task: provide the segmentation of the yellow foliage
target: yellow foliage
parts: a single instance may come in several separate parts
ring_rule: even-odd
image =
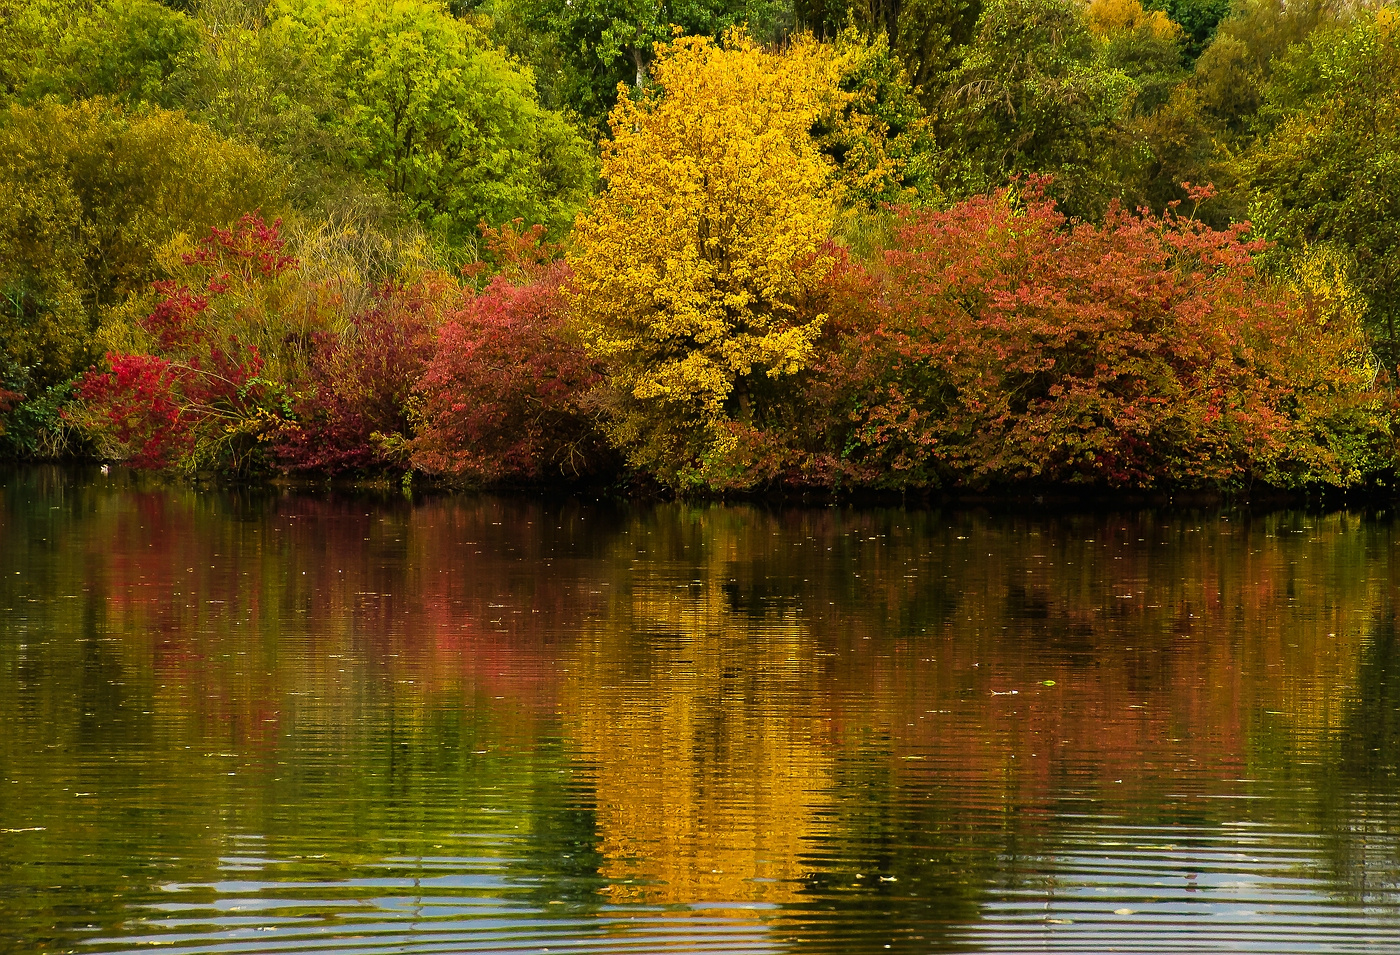
[[[1092,0],[1087,10],[1090,27],[1096,35],[1102,36],[1122,32],[1134,32],[1142,30],[1162,39],[1180,38],[1183,33],[1182,28],[1160,10],[1147,11],[1138,0]]]
[[[702,37],[683,37],[658,46],[653,85],[634,100],[624,91],[610,117],[613,139],[603,147],[604,190],[579,219],[572,255],[574,312],[589,349],[608,366],[614,437],[634,462],[676,483],[705,482],[705,469],[722,465],[730,423],[753,419],[756,385],[808,368],[825,316],[803,313],[802,300],[831,269],[834,260],[824,249],[837,210],[830,165],[808,134],[816,118],[836,100],[840,59],[813,40],[798,40],[781,53],[763,50],[741,31],[730,31],[721,45]]]
[[[1351,277],[1353,268],[1350,256],[1329,245],[1310,245],[1291,262],[1289,278],[1291,287],[1310,304],[1319,324],[1343,324],[1356,329],[1359,335],[1367,304]]]
[[[1375,10],[1375,22],[1385,37],[1389,37],[1400,23],[1400,12],[1392,6],[1384,5]]]

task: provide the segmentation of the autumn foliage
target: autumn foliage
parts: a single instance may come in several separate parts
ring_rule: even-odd
[[[813,273],[810,256],[783,264],[796,286],[769,300],[735,291],[708,312],[709,325],[662,297],[648,325],[600,325],[605,295],[626,273],[603,280],[586,230],[578,261],[596,271],[591,292],[534,229],[486,229],[484,258],[461,281],[436,273],[377,287],[355,306],[302,276],[276,224],[251,216],[207,236],[181,258],[180,278],[156,283],[154,304],[132,333],[140,349],[112,352],[79,383],[83,415],[113,454],[136,466],[250,475],[274,470],[336,475],[416,470],[471,485],[575,480],[615,473],[617,446],[650,475],[677,486],[722,491],[768,486],[896,489],[1081,484],[1121,487],[1346,486],[1377,478],[1393,466],[1393,400],[1380,383],[1342,267],[1322,257],[1286,281],[1259,275],[1254,263],[1263,246],[1241,227],[1217,231],[1173,207],[1162,216],[1111,209],[1101,225],[1067,219],[1033,178],[1016,188],[937,211],[907,209],[899,214],[890,249],[862,262],[827,241],[812,254],[827,261]],[[736,260],[720,258],[710,275],[748,275]],[[671,364],[640,361],[656,348]]]
[[[293,403],[291,419],[283,423],[275,440],[275,454],[280,465],[291,471],[329,474],[362,473],[398,468],[404,463],[414,394],[433,350],[430,297],[452,291],[427,282],[408,286],[393,286],[377,289],[368,308],[354,316],[342,331],[316,333],[310,350],[307,381]]]
[[[679,486],[705,486],[732,479],[737,433],[762,424],[770,383],[809,368],[825,317],[804,311],[803,303],[833,267],[827,244],[837,206],[829,184],[833,169],[807,133],[821,113],[837,100],[837,64],[828,49],[803,41],[781,54],[765,50],[736,30],[720,45],[703,38],[681,38],[658,49],[652,85],[637,100],[622,96],[609,119],[614,138],[602,147],[605,188],[578,222],[571,256],[573,312],[591,354],[606,365],[609,433],[633,464]]]
[[[419,389],[422,396],[421,423],[414,445],[413,464],[423,470],[473,484],[570,479],[596,474],[601,464],[611,462],[588,400],[598,374],[577,339],[568,333],[561,285],[568,269],[557,262],[523,283],[498,275],[443,326]]]
[[[914,140],[930,129],[891,89],[884,65],[854,91],[842,87],[843,70],[871,70],[870,61],[805,39],[772,51],[733,31],[721,43],[689,36],[657,48],[650,87],[619,99],[602,157],[605,186],[578,221],[564,257],[541,226],[481,224],[481,246],[465,269],[403,268],[389,281],[302,266],[277,224],[250,215],[188,247],[141,315],[80,384],[75,412],[108,455],[144,467],[246,474],[386,475],[415,470],[453,484],[483,486],[642,478],[682,492],[724,493],[778,488],[891,491],[1073,485],[1118,488],[1345,487],[1390,481],[1396,469],[1395,398],[1363,325],[1368,299],[1353,286],[1351,260],[1325,246],[1264,270],[1266,245],[1246,223],[1215,229],[1197,215],[1216,190],[1184,183],[1188,202],[1132,211],[1114,202],[1094,221],[1067,216],[1038,175],[943,207],[874,205],[877,194],[918,197],[919,168],[887,166],[915,185],[868,188],[856,205],[868,229],[857,240],[841,194],[860,185],[848,142],[877,135],[881,123],[849,124],[859,102],[883,103],[894,120],[908,112]],[[819,147],[812,130],[847,131]]]
[[[147,467],[215,468],[243,474],[257,468],[263,455],[262,445],[277,427],[278,383],[261,376],[265,362],[258,345],[217,320],[221,307],[237,309],[241,293],[250,286],[273,280],[296,265],[285,252],[276,226],[250,214],[231,229],[213,229],[194,251],[183,255],[184,265],[197,275],[195,287],[170,280],[157,283],[158,303],[139,323],[150,350],[136,353],[108,352],[104,368],[91,370],[82,380],[78,393],[90,412],[107,425],[106,435],[133,465]]]
[[[596,370],[567,327],[562,285],[568,270],[542,243],[542,230],[487,230],[487,259],[470,271],[483,289],[438,273],[374,288],[352,308],[332,289],[308,279],[286,250],[278,225],[250,215],[229,230],[214,230],[180,260],[184,280],[157,283],[155,305],[139,320],[133,342],[143,349],[112,352],[80,382],[81,416],[106,444],[107,453],[137,467],[252,475],[274,471],[331,475],[396,473],[411,467],[457,482],[477,484],[588,476],[612,460],[590,411]]]
[[[402,477],[407,471],[466,485],[599,481],[699,493],[1055,487],[1384,487],[1397,479],[1395,373],[1400,367],[1399,19],[1392,4],[1258,0],[1000,0],[950,4],[628,3],[523,0],[473,9],[439,0],[282,0],[270,6],[118,0],[0,0],[0,273],[0,461],[99,458],[189,474]]]
[[[878,265],[881,307],[873,320],[848,332],[837,373],[846,378],[843,460],[859,480],[889,486],[988,485],[1018,482],[1097,483],[1120,486],[1204,486],[1260,480],[1283,485],[1313,482],[1347,485],[1363,478],[1389,453],[1388,411],[1356,316],[1330,308],[1317,294],[1264,279],[1253,268],[1261,243],[1246,239],[1246,227],[1217,231],[1172,208],[1162,217],[1111,210],[1102,225],[1068,221],[1033,181],[1021,192],[971,200],[944,212],[905,213],[893,247]]]
[[[336,473],[382,466],[393,436],[406,433],[405,402],[421,374],[428,349],[429,290],[421,286],[374,289],[368,307],[346,314],[335,294],[305,281],[276,224],[249,214],[230,229],[215,229],[181,258],[181,279],[157,282],[155,306],[137,322],[132,342],[140,351],[113,351],[80,381],[79,394],[88,423],[97,427],[112,454],[140,467],[253,475],[274,469]]]

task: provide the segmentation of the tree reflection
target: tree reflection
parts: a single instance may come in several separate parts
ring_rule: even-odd
[[[476,866],[489,897],[538,919],[581,919],[601,932],[616,912],[692,926],[724,916],[732,929],[813,952],[966,947],[974,927],[1033,899],[1045,912],[1080,889],[1072,877],[1112,826],[1135,828],[1188,854],[1243,823],[1295,856],[1301,877],[1324,873],[1329,891],[1357,912],[1393,907],[1400,882],[1400,639],[1392,611],[1393,523],[1343,512],[1046,514],[670,505],[639,507],[468,496],[418,501],[271,491],[222,492],[28,470],[0,480],[0,826],[0,865],[0,947],[69,949],[98,933],[116,937],[172,884],[201,906],[219,898],[215,884],[246,864],[272,882],[345,886],[370,872],[422,882],[439,865]],[[288,910],[334,933],[334,899],[307,899]],[[1165,863],[1183,905],[1195,862]]]

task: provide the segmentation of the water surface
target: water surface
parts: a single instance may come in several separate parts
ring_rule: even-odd
[[[224,492],[35,469],[0,476],[0,950],[20,952],[1016,952],[1400,952],[1400,643],[1395,632],[1397,524],[1389,514],[1220,511],[1072,515],[885,509],[601,504],[466,496],[417,501],[277,492]]]

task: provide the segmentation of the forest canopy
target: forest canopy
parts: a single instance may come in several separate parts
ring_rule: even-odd
[[[821,0],[272,0],[0,0],[0,365],[0,458],[98,458],[188,473],[422,475],[464,484],[600,481],[694,492],[982,488],[1076,484],[1125,487],[1382,486],[1396,479],[1395,386],[1400,347],[1400,18],[1391,4],[1311,0],[928,0],[836,4]]]

